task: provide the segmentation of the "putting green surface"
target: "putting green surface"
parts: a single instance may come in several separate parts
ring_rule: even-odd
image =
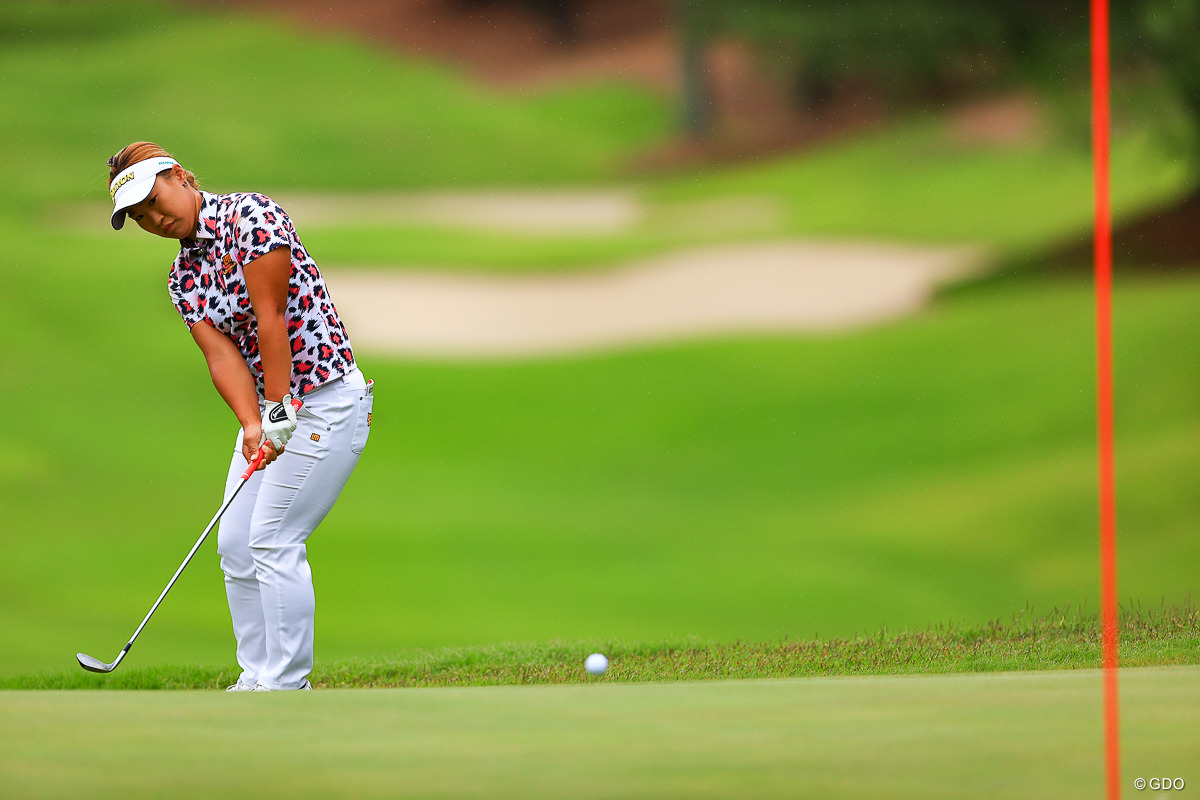
[[[1102,677],[1096,670],[963,676],[752,681],[411,690],[331,690],[300,694],[230,695],[220,692],[7,692],[0,695],[0,769],[4,798],[112,797],[358,797],[554,797],[1093,798],[1103,796]],[[1124,771],[1130,797],[1135,778],[1174,777],[1200,782],[1200,667],[1125,670],[1121,673]]]

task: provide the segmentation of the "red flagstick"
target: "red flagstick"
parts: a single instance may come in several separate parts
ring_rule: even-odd
[[[1107,0],[1091,0],[1091,23],[1093,155],[1095,194],[1095,279],[1097,342],[1097,392],[1099,460],[1100,566],[1107,793],[1108,800],[1120,800],[1120,752],[1118,690],[1116,527],[1113,432],[1114,426],[1112,362],[1112,250],[1109,175],[1110,138],[1109,79],[1109,24]]]

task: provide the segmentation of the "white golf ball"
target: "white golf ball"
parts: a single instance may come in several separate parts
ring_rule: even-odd
[[[585,668],[588,673],[594,675],[601,675],[606,671],[609,665],[609,661],[605,655],[598,653],[593,653],[587,657],[585,664]]]

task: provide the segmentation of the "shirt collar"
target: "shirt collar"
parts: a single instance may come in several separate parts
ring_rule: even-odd
[[[197,229],[191,238],[180,241],[184,248],[191,249],[199,249],[207,246],[211,240],[216,238],[218,227],[218,214],[219,196],[201,190],[202,204],[199,214]]]

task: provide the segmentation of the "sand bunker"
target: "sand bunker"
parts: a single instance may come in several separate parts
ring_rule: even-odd
[[[833,331],[885,321],[920,310],[938,287],[979,272],[985,256],[978,248],[798,242],[793,241],[709,248],[676,253],[610,270],[579,275],[492,277],[425,271],[330,271],[330,284],[339,308],[359,348],[397,355],[449,358],[504,358],[571,353],[645,343],[744,332],[810,332]]]
[[[521,233],[546,234],[611,233],[629,229],[643,217],[643,206],[631,192],[623,190],[599,191],[513,191],[445,192],[424,192],[408,194],[332,194],[310,195],[282,192],[273,196],[304,228],[335,224],[427,224]]]

